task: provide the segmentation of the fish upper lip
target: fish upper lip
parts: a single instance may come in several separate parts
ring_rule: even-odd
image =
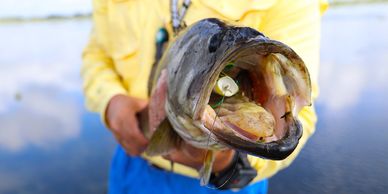
[[[179,72],[169,84],[168,91],[168,99],[172,99],[172,105],[168,107],[170,111],[177,115],[172,115],[176,120],[173,126],[179,129],[184,127],[182,123],[177,119],[178,115],[188,117],[188,122],[190,122],[190,127],[195,122],[199,122],[205,107],[208,103],[215,81],[225,66],[227,61],[235,59],[246,54],[253,54],[266,55],[269,53],[280,53],[297,62],[301,59],[291,48],[280,42],[272,40],[263,36],[250,36],[236,33],[230,34],[224,39],[219,47],[211,53],[204,46],[208,45],[209,37],[215,34],[232,29],[234,26],[216,24],[214,21],[208,21],[204,20],[191,31],[179,37],[177,44],[171,44],[171,46],[176,46],[174,52],[169,53],[168,57],[161,59],[162,65],[170,65],[168,69],[172,76]],[[265,143],[253,142],[232,134],[233,131],[226,132],[218,131],[212,131],[204,127],[200,128],[202,133],[200,135],[187,133],[187,130],[180,131],[189,137],[183,139],[192,140],[200,146],[209,148],[209,141],[214,145],[218,145],[222,148],[228,146],[232,148],[256,156],[276,160],[280,160],[285,158],[292,153],[297,146],[302,133],[302,127],[297,119],[296,121],[286,126],[288,130],[283,138],[276,141]],[[174,57],[173,54],[185,54],[178,48],[194,49],[199,53],[190,55],[189,58],[182,58]],[[207,63],[203,63],[194,69],[187,65],[180,65],[192,62],[203,61]],[[206,27],[205,36],[196,37],[199,31]],[[184,44],[183,38],[189,38],[195,44]],[[211,137],[217,137],[210,140],[207,137],[207,143],[203,140],[206,133]],[[183,86],[185,87],[177,91],[178,86]],[[170,58],[176,59],[178,61],[171,61]],[[199,39],[192,39],[193,37]],[[197,126],[202,124],[198,123]]]
[[[302,126],[296,118],[292,118],[294,123],[290,125],[285,136],[279,140],[265,143],[252,141],[248,137],[244,138],[234,136],[234,137],[229,134],[217,132],[213,131],[214,135],[218,137],[225,146],[229,146],[247,154],[267,159],[274,160],[282,160],[286,158],[294,151],[298,144],[303,132]],[[248,49],[252,49],[259,46],[259,45],[264,46],[268,44],[274,45],[279,42],[271,40],[260,42],[255,42],[254,39],[250,39],[248,43],[243,46],[243,48],[239,47],[229,51],[215,66],[219,66],[219,71],[223,70],[222,64],[224,64],[229,60]],[[220,72],[214,71],[211,77],[216,76]],[[233,129],[233,131],[240,133]],[[204,108],[205,106],[208,104],[204,104]],[[207,81],[210,83],[210,80]],[[196,112],[200,113],[201,111]],[[211,89],[209,92],[211,93]]]
[[[212,76],[211,74],[210,78],[216,78],[221,72],[224,67],[225,66],[221,64],[225,64],[235,56],[239,54],[239,53],[256,46],[259,44],[266,44],[269,42],[265,42],[259,43],[254,41],[255,39],[253,39],[255,38],[249,39],[247,43],[243,46],[237,46],[234,48],[230,50],[224,55],[222,59],[215,64],[213,65],[218,67],[218,70],[213,71]],[[198,106],[194,111],[193,116],[194,120],[200,118],[200,115],[202,115],[207,103],[203,103],[203,107]],[[210,97],[212,90],[213,89],[210,89],[207,94],[204,95]],[[211,83],[210,79],[206,81],[206,85],[210,85],[208,84]],[[210,100],[208,99],[203,102],[207,102]],[[214,86],[210,86],[208,87],[212,87]],[[207,90],[205,89],[204,89],[202,90]]]

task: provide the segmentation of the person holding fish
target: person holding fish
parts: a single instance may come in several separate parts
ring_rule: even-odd
[[[320,26],[320,18],[327,6],[327,2],[320,0],[305,1],[265,0],[162,0],[158,1],[144,0],[93,0],[93,28],[89,42],[84,51],[82,68],[83,86],[88,109],[100,113],[103,122],[110,130],[119,144],[112,162],[109,178],[109,193],[267,193],[268,178],[289,165],[315,130],[316,117],[313,103],[318,94],[318,75]]]

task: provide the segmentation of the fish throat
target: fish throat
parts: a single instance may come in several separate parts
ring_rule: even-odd
[[[255,142],[270,142],[278,140],[284,137],[287,132],[287,117],[293,117],[296,109],[295,104],[295,99],[291,91],[287,90],[287,86],[285,82],[287,78],[285,66],[289,65],[290,61],[283,55],[279,53],[261,52],[260,47],[249,47],[240,51],[235,52],[224,59],[219,69],[216,69],[208,84],[212,84],[210,88],[216,88],[221,79],[228,77],[238,86],[238,91],[234,94],[228,97],[212,90],[202,110],[201,121],[206,128],[211,132],[225,133],[238,136],[248,141]],[[223,89],[226,91],[229,89],[227,84]],[[301,77],[294,79],[304,79]]]

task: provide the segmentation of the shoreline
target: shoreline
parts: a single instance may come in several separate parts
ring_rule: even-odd
[[[79,20],[91,20],[93,14],[89,13],[82,13],[84,14],[64,15],[50,15],[46,17],[32,17],[28,18],[22,17],[8,17],[0,18],[0,25],[5,24],[10,24],[31,23],[52,22],[64,21]],[[329,3],[329,8],[333,8],[349,6],[371,5],[374,4],[388,4],[388,0],[342,0],[338,1],[333,1]]]
[[[381,4],[388,3],[388,0],[346,0],[334,1],[334,0],[331,2],[329,2],[329,6],[334,7],[350,6],[354,6],[366,4]]]
[[[63,15],[51,15],[46,17],[42,17],[20,18],[16,17],[0,18],[0,25],[3,24],[9,24],[28,23],[32,23],[51,22],[65,21],[80,20],[89,20],[93,17],[92,16],[91,14],[76,14],[74,15],[69,16]]]

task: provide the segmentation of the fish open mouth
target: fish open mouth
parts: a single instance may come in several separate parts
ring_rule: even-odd
[[[217,73],[214,89],[211,93],[201,119],[204,126],[217,136],[220,141],[227,145],[243,150],[251,154],[270,159],[283,159],[289,155],[295,149],[302,134],[302,127],[297,119],[297,115],[301,108],[310,103],[310,83],[303,73],[307,69],[297,69],[301,66],[293,64],[302,60],[291,50],[274,40],[275,44],[265,45],[265,50],[263,44],[249,46],[239,51],[232,54],[223,61],[222,68]]]

